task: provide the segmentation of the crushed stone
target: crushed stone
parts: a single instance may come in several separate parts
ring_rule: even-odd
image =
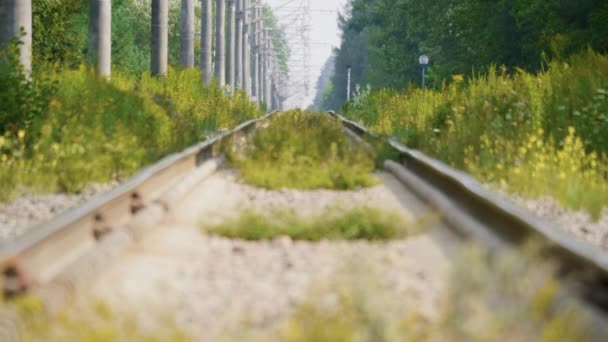
[[[40,195],[36,194],[23,195],[8,203],[0,203],[0,243],[13,239],[21,235],[38,224],[45,222],[62,213],[69,209],[84,203],[97,195],[108,191],[116,187],[120,183],[116,182],[111,182],[107,183],[97,183],[91,184],[78,193],[73,194],[57,193]]]

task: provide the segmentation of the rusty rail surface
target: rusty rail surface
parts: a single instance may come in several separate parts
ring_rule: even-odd
[[[232,130],[190,147],[181,152],[168,155],[156,163],[143,169],[135,175],[112,191],[96,196],[91,200],[29,230],[23,235],[0,245],[0,268],[2,272],[0,282],[4,295],[12,295],[21,293],[38,286],[47,285],[60,277],[66,268],[81,264],[77,269],[90,272],[90,263],[102,264],[108,253],[90,256],[91,251],[102,245],[111,245],[116,248],[127,243],[129,224],[136,214],[152,204],[178,181],[208,160],[218,154],[217,148],[235,134],[251,130],[258,123],[274,113],[270,113],[258,118],[242,123]],[[82,265],[82,259],[89,259],[89,263]]]
[[[490,191],[468,174],[454,169],[442,162],[432,158],[419,151],[408,148],[392,137],[382,137],[365,127],[334,112],[329,112],[330,116],[340,121],[344,127],[364,140],[373,141],[385,144],[398,155],[398,162],[389,160],[383,165],[411,190],[423,200],[439,211],[444,222],[462,237],[477,239],[494,248],[502,249],[517,245],[531,238],[536,238],[546,244],[549,256],[558,263],[560,275],[572,280],[578,295],[604,310],[608,310],[608,254],[597,247],[579,240],[564,232],[549,221],[540,218],[516,205],[507,199]]]

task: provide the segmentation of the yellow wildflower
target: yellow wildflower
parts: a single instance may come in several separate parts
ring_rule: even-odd
[[[464,81],[464,75],[460,74],[454,74],[456,75],[452,75],[452,80],[456,83],[460,83]]]
[[[61,108],[61,102],[54,98],[55,99],[52,99],[49,105],[52,108],[57,109]]]
[[[25,136],[25,131],[23,130],[19,130],[18,133],[18,137],[19,139],[23,139]]]

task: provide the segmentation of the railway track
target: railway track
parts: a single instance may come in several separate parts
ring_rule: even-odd
[[[243,123],[234,129],[179,153],[170,155],[153,165],[144,169],[118,188],[33,229],[17,239],[0,246],[1,285],[5,296],[9,297],[28,292],[37,293],[50,303],[60,301],[124,255],[132,244],[145,238],[152,228],[161,224],[176,211],[175,205],[206,179],[210,179],[220,169],[223,159],[221,153],[223,145],[252,134],[272,113],[263,117]],[[411,193],[415,194],[416,200],[435,209],[440,213],[441,223],[462,238],[476,240],[493,249],[502,250],[514,247],[533,237],[543,242],[550,253],[550,258],[558,264],[560,274],[576,285],[570,290],[588,303],[605,311],[608,307],[608,256],[597,248],[574,239],[545,221],[539,219],[483,187],[469,176],[423,154],[405,147],[394,139],[379,136],[362,126],[330,111],[329,116],[341,122],[347,134],[371,146],[384,144],[398,160],[387,160],[384,165],[387,172]]]
[[[329,114],[341,121],[344,127],[363,139],[369,139],[384,142],[399,155],[399,161],[386,161],[385,167],[398,177],[408,188],[440,211],[444,222],[464,237],[476,239],[493,248],[503,249],[518,245],[531,238],[535,238],[547,245],[552,257],[559,266],[560,272],[578,284],[577,289],[582,297],[595,305],[604,309],[608,308],[608,255],[600,249],[578,240],[554,226],[551,222],[541,219],[484,187],[472,177],[418,151],[410,149],[391,137],[381,137],[363,126],[333,112]]]

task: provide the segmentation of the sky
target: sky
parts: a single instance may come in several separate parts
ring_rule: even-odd
[[[295,96],[289,104],[292,106],[296,106],[304,108],[311,104],[316,92],[315,86],[323,65],[332,52],[333,48],[339,46],[340,42],[340,33],[337,24],[338,11],[342,11],[347,0],[266,0],[267,3],[273,8],[286,8],[302,2],[309,1],[310,5],[310,58],[309,62],[310,66],[310,77],[309,81],[310,87],[307,96]],[[281,17],[286,11],[277,9],[276,14],[281,22]]]

